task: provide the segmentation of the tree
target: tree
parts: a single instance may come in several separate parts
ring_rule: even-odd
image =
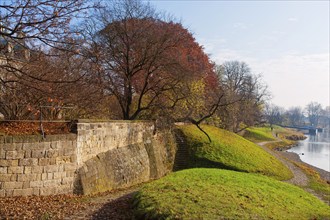
[[[301,107],[291,107],[286,113],[288,120],[288,125],[295,126],[299,126],[303,125],[303,117],[304,119],[303,111]]]
[[[276,124],[280,125],[282,122],[283,118],[282,118],[284,111],[284,109],[280,107],[273,104],[267,104],[265,105],[264,114],[265,116],[267,121],[270,125],[271,128],[273,128],[273,125]]]
[[[115,97],[121,110],[122,119],[131,120],[138,118],[149,112],[163,111],[165,109],[174,109],[181,101],[186,99],[190,91],[189,86],[196,80],[206,79],[213,71],[213,66],[209,61],[208,57],[197,43],[191,34],[178,23],[162,19],[151,6],[140,1],[127,0],[117,2],[109,9],[103,11],[101,15],[102,27],[90,41],[89,52],[92,58],[91,61],[96,63],[98,70],[94,75],[99,77],[105,90],[105,94],[111,95]]]
[[[228,104],[225,107],[221,108],[219,113],[221,120],[221,126],[231,131],[238,132],[248,127],[253,125],[259,121],[261,117],[262,105],[268,96],[267,88],[263,82],[262,84],[261,76],[253,75],[249,67],[245,62],[233,61],[228,61],[217,67],[217,73],[224,92],[224,98]]]
[[[72,20],[87,16],[87,11],[98,4],[92,4],[86,0],[58,0],[54,1],[42,0],[5,0],[0,2],[0,87],[1,91],[0,98],[0,108],[2,113],[6,119],[18,119],[30,117],[30,105],[35,105],[48,99],[55,96],[54,88],[66,87],[67,85],[59,86],[60,82],[66,84],[70,81],[72,85],[81,77],[73,73],[69,76],[68,69],[61,68],[62,72],[58,72],[60,66],[48,65],[53,62],[55,50],[66,51],[72,58],[78,54],[76,50],[78,42],[76,39],[79,33],[72,27]],[[78,78],[70,77],[74,75]],[[47,60],[44,56],[48,56]]]
[[[28,46],[45,47],[67,48],[71,41],[66,41],[64,40],[76,33],[70,26],[73,18],[83,17],[86,16],[87,10],[97,5],[95,4],[91,4],[84,0],[58,0],[54,1],[44,0],[5,0],[0,2],[0,37],[5,40],[21,45],[22,40],[28,40],[30,45]]]
[[[309,120],[311,126],[316,127],[318,126],[319,120],[320,117],[322,112],[322,108],[321,104],[320,104],[316,102],[311,102],[306,106],[305,110],[306,109],[307,116]]]

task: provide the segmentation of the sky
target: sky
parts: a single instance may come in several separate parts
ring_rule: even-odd
[[[224,61],[237,60],[246,62],[255,74],[262,74],[264,80],[272,94],[272,103],[287,108],[298,106],[305,107],[311,100],[321,103],[323,107],[330,105],[329,76],[329,12],[330,0],[320,1],[225,1],[215,0],[211,1],[193,0],[151,0],[150,3],[158,10],[167,12],[172,15],[193,33],[198,43],[204,47],[206,53],[210,55],[211,60],[221,65]]]

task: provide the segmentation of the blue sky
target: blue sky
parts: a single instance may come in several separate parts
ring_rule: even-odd
[[[255,74],[261,73],[273,96],[272,103],[288,108],[292,106],[304,106],[311,101],[316,101],[325,106],[329,105],[329,1],[204,1],[178,0],[174,1],[168,0],[150,0],[151,4],[159,10],[164,11],[172,15],[194,34],[197,41],[204,46],[206,53],[210,54],[211,59],[218,64],[228,60],[240,60],[249,64]]]

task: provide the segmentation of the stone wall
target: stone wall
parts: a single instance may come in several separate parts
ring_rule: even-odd
[[[152,138],[154,127],[153,123],[149,122],[129,122],[125,121],[103,122],[86,122],[80,121],[77,126],[78,131],[77,144],[78,157],[77,159],[79,167],[86,161],[94,157],[100,153],[109,151],[110,150],[138,143],[142,143],[144,138]]]
[[[79,170],[79,175],[83,194],[91,194],[119,188],[127,187],[161,177],[172,171],[174,160],[176,144],[171,133],[163,131],[162,132],[158,132],[154,135],[151,133],[145,133],[140,141],[135,143],[117,148],[113,148],[105,153],[101,153],[85,162],[83,166]]]
[[[171,171],[173,167],[176,145],[172,134],[168,131],[156,132],[153,123],[147,122],[126,122],[122,121],[108,122],[82,122],[77,123],[77,134],[47,136],[45,140],[38,136],[0,137],[0,197],[14,196],[43,195],[70,193],[80,193],[89,194],[129,186],[164,176]]]
[[[76,167],[77,156],[76,151],[76,134],[58,135],[48,136],[44,139],[40,136],[14,136],[0,137],[0,197],[38,195],[44,195],[68,193],[73,192],[74,174]]]

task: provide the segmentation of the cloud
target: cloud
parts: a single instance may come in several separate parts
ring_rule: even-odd
[[[219,37],[215,37],[215,38],[208,39],[202,38],[197,39],[197,43],[198,42],[203,46],[206,53],[208,53],[217,49],[218,48],[222,48],[227,42],[227,40],[223,38]]]
[[[293,54],[286,54],[278,58],[270,59],[264,62],[255,63],[251,63],[251,68],[256,71],[263,73],[265,80],[268,84],[274,96],[274,103],[287,107],[294,106],[303,106],[312,101],[316,101],[322,104],[323,106],[330,105],[329,100],[329,53],[304,55],[291,53]]]
[[[242,22],[237,22],[233,24],[233,27],[237,29],[248,29],[248,25]]]
[[[287,19],[289,20],[287,21],[293,22],[297,22],[300,20],[296,17],[291,17]]]
[[[234,60],[244,61],[250,66],[253,73],[258,74],[262,74],[264,80],[267,84],[273,96],[273,102],[278,105],[288,108],[292,106],[304,106],[311,101],[315,101],[320,103],[324,106],[330,106],[329,87],[329,76],[330,72],[329,63],[330,56],[329,53],[310,54],[306,55],[292,51],[275,58],[261,59],[241,51],[226,49],[220,49],[210,57],[219,65],[225,61]]]

